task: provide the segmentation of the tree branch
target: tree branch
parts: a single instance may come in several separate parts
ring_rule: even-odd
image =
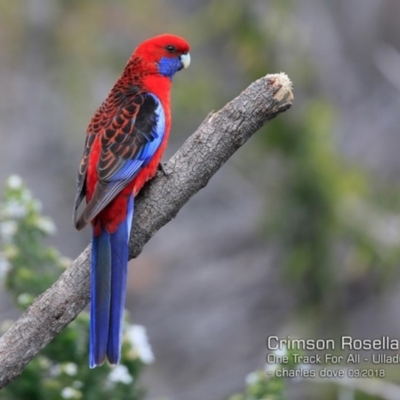
[[[145,244],[161,227],[174,218],[183,205],[197,192],[207,184],[210,179],[235,151],[240,147],[261,127],[268,121],[289,108],[293,99],[290,80],[284,73],[265,76],[253,83],[237,97],[219,111],[208,116],[194,134],[190,136],[179,150],[166,165],[167,176],[160,173],[147,185],[136,200],[135,216],[129,246],[130,258],[137,257]],[[90,298],[89,288],[90,274],[90,245],[83,252],[48,290],[36,298],[32,304],[0,339],[0,389],[20,375],[24,368],[40,350],[44,348],[64,327],[70,323],[87,304]]]

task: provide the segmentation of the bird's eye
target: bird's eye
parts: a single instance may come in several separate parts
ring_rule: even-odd
[[[164,48],[170,53],[172,53],[176,52],[176,47],[172,45],[168,45]]]

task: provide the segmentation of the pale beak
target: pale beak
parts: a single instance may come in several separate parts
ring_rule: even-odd
[[[189,67],[191,60],[190,53],[185,53],[180,56],[181,61],[183,65],[183,69],[184,67],[185,69]]]

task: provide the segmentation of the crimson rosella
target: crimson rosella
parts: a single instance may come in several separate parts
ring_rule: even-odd
[[[134,199],[145,183],[155,175],[166,146],[171,125],[170,92],[173,74],[190,64],[189,44],[183,39],[175,35],[165,34],[147,40],[140,44],[132,54],[122,74],[103,103],[94,114],[87,129],[85,147],[78,174],[74,213],[74,224],[79,231],[90,221],[92,228],[91,289],[89,364],[92,369],[103,363],[106,357],[111,364],[117,364],[120,359],[123,314],[125,301],[128,255],[128,244],[132,219],[134,211]],[[77,219],[77,209],[85,195],[87,204],[81,216]]]

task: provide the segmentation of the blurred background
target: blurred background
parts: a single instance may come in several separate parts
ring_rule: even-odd
[[[81,157],[87,123],[114,83],[136,45],[147,37],[166,32],[182,35],[191,43],[192,66],[174,77],[172,134],[165,161],[174,153],[211,110],[217,110],[264,74],[285,71],[293,81],[295,100],[292,109],[269,124],[250,140],[148,245],[138,259],[130,263],[128,306],[131,321],[146,327],[156,360],[142,375],[148,399],[195,400],[221,400],[244,388],[247,373],[264,367],[267,350],[264,344],[268,335],[317,338],[350,335],[359,338],[400,337],[400,129],[400,3],[396,0],[304,0],[300,2],[285,0],[209,0],[89,1],[40,0],[0,2],[0,184],[11,174],[19,174],[57,226],[57,233],[48,241],[63,255],[74,259],[90,241],[90,231],[76,232],[71,221],[77,169]],[[287,393],[289,399],[381,399],[332,385],[305,380],[288,382]],[[0,294],[0,321],[16,317],[19,313],[4,290]],[[400,384],[400,365],[386,366],[386,380]]]

